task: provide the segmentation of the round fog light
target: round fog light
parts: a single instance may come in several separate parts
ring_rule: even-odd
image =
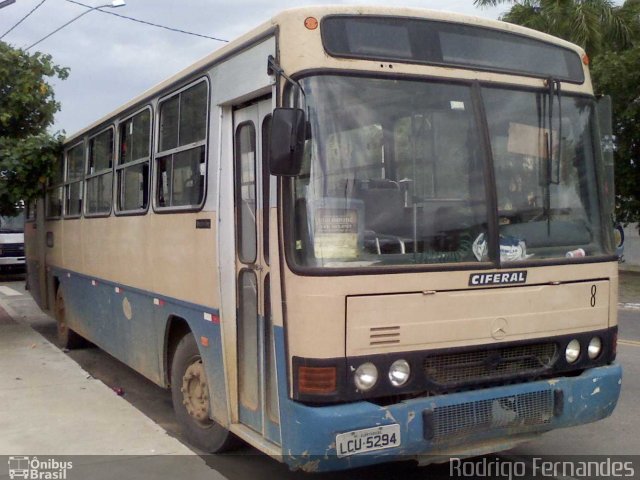
[[[396,387],[399,387],[403,385],[408,381],[410,374],[410,366],[407,361],[403,359],[394,361],[389,370],[389,379],[392,385]]]
[[[577,360],[580,355],[580,350],[581,350],[579,341],[577,339],[573,339],[568,344],[565,351],[565,355],[567,363],[573,363]]]
[[[358,390],[363,391],[367,391],[371,389],[376,384],[378,376],[378,372],[376,366],[372,363],[368,362],[361,365],[356,369],[355,374],[354,381],[356,386]]]
[[[602,350],[602,342],[600,338],[598,337],[593,337],[590,341],[588,347],[588,355],[591,360],[593,360],[597,358],[600,354]]]

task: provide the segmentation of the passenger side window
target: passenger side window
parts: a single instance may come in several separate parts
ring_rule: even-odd
[[[151,126],[151,110],[147,108],[134,116],[120,123],[119,132],[119,162],[117,168],[117,212],[145,212],[148,206],[149,190],[149,182]]]
[[[109,214],[111,210],[113,169],[114,132],[113,128],[110,128],[89,139],[89,155],[87,167],[85,215],[92,216]]]
[[[203,202],[206,170],[206,145],[208,86],[206,80],[200,82],[162,101],[159,108],[160,116],[159,151],[156,157],[156,203],[158,208],[183,207],[196,207]]]
[[[49,186],[47,189],[45,203],[45,219],[57,219],[62,216],[63,206],[64,176],[64,158],[59,158],[56,162],[52,175],[49,179]]]

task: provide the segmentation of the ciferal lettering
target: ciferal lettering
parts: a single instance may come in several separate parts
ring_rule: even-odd
[[[527,275],[527,271],[510,271],[512,272],[489,273],[481,273],[471,274],[469,278],[469,286],[501,285],[516,284],[521,284],[526,283]]]

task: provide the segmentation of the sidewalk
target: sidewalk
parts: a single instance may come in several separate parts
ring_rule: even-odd
[[[65,477],[70,480],[85,478],[99,479],[156,478],[224,478],[205,464],[202,459],[102,383],[94,379],[63,352],[29,327],[16,321],[8,304],[0,297],[0,456],[38,456],[39,462],[59,455],[70,456],[75,468]],[[6,463],[0,461],[0,479],[9,478]]]

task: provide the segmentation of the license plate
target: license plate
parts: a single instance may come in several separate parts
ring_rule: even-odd
[[[336,436],[336,445],[337,455],[339,458],[361,453],[396,447],[400,446],[401,442],[400,435],[400,425],[394,424],[342,433]]]

